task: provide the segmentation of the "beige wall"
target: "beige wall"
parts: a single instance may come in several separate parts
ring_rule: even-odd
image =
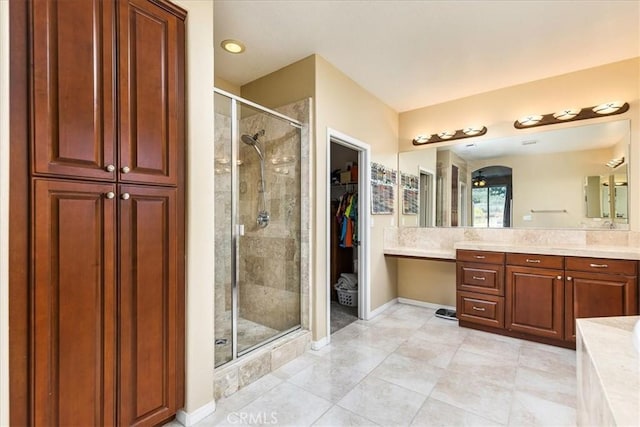
[[[213,89],[214,84],[213,51],[213,2],[194,0],[180,0],[175,2],[188,11],[187,26],[187,209],[186,217],[187,227],[186,253],[187,258],[186,307],[186,388],[185,411],[190,413],[213,402],[214,338],[214,245],[214,184],[213,161],[214,120]]]
[[[327,211],[326,194],[328,179],[327,174],[327,127],[370,145],[372,153],[371,161],[395,168],[397,164],[397,153],[398,117],[397,113],[358,85],[320,56],[313,55],[248,84],[242,87],[242,96],[267,107],[274,108],[307,97],[313,97],[315,128],[311,155],[311,220],[313,229],[310,255],[312,262],[312,323],[313,339],[317,341],[327,336],[326,325],[326,294],[328,287],[326,249]],[[374,309],[396,297],[396,261],[385,259],[382,252],[383,230],[385,226],[395,225],[397,214],[389,216],[374,216],[371,231],[371,308]]]
[[[315,170],[314,175],[315,183],[311,185],[315,190],[313,212],[317,240],[314,245],[313,261],[314,265],[314,340],[326,336],[326,301],[327,281],[326,268],[327,262],[324,238],[327,228],[326,218],[327,214],[326,189],[329,178],[326,174],[327,166],[327,129],[330,128],[370,145],[371,149],[371,161],[383,164],[394,169],[397,167],[397,156],[398,116],[396,112],[357,84],[320,56],[316,56],[316,131],[314,160]],[[370,247],[371,309],[373,310],[396,297],[396,259],[385,258],[383,254],[383,233],[384,227],[397,224],[397,212],[393,215],[372,215]],[[369,214],[371,208],[367,207],[360,215]]]
[[[283,68],[244,85],[241,88],[241,96],[246,99],[272,109],[292,103],[297,101],[315,96],[315,70],[316,56],[312,55],[289,65]]]
[[[429,261],[425,260],[400,258],[398,261],[397,273],[398,281],[398,296],[419,301],[428,302],[441,305],[452,306],[456,306],[456,286],[455,282],[456,266],[455,262]]]
[[[402,113],[399,117],[399,143],[400,151],[416,150],[411,141],[416,135],[434,133],[444,129],[459,129],[472,124],[482,124],[488,127],[487,135],[473,139],[478,143],[485,139],[539,132],[540,128],[518,130],[513,127],[513,123],[517,118],[530,114],[545,114],[572,106],[581,107],[593,106],[606,101],[621,100],[629,102],[630,110],[624,114],[585,122],[577,122],[555,125],[555,128],[579,126],[590,123],[618,120],[624,118],[631,118],[630,184],[634,189],[630,195],[630,228],[640,232],[640,123],[640,57],[515,86]],[[419,295],[421,301],[446,304],[438,283],[449,283],[451,288],[447,291],[450,296],[455,292],[455,271],[451,270],[449,278],[443,277],[441,268],[426,262],[408,263],[403,259],[398,266],[398,295],[407,298]],[[427,283],[434,283],[431,288],[415,282],[414,277],[428,277]]]
[[[241,95],[241,87],[221,78],[217,77],[214,78],[214,83],[216,88],[220,89],[232,94],[239,96]]]
[[[9,187],[8,183],[9,173],[9,40],[9,19],[8,14],[9,2],[0,1],[0,426],[9,425],[8,346],[8,216]]]

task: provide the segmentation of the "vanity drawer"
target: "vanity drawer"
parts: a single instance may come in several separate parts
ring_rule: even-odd
[[[574,257],[566,257],[566,270],[604,273],[624,275],[633,276],[637,275],[638,267],[638,262],[631,260],[623,260],[596,258]]]
[[[480,263],[500,264],[504,264],[505,258],[505,254],[501,252],[480,251],[470,250],[462,250],[458,249],[456,253],[456,261],[466,261]]]
[[[459,290],[499,296],[504,296],[504,267],[501,265],[495,265],[461,262],[457,262],[457,289]]]
[[[542,268],[559,269],[564,269],[564,257],[561,256],[549,255],[527,254],[513,253],[508,253],[506,256],[506,264],[509,265]]]
[[[466,321],[489,326],[503,328],[504,326],[504,297],[498,297],[465,292],[457,292],[457,316],[459,320]]]

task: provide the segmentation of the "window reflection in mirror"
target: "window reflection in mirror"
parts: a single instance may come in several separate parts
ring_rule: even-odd
[[[496,166],[490,166],[474,171],[471,176],[472,188],[472,217],[471,226],[478,228],[502,228],[511,226],[512,180],[512,171],[510,167]]]
[[[627,159],[630,140],[630,121],[626,119],[549,130],[525,132],[507,137],[494,139],[483,137],[471,142],[463,141],[455,145],[442,144],[399,154],[399,170],[419,174],[418,165],[424,169],[435,172],[435,187],[432,210],[435,226],[451,226],[456,223],[461,226],[510,226],[516,228],[607,228],[628,228],[628,198],[633,190],[628,188],[628,160],[614,169],[606,165],[610,160],[623,157]],[[483,201],[488,212],[482,219],[475,214],[483,196],[478,191],[474,195],[473,174],[481,170],[485,175],[489,167],[498,165],[512,168],[511,204],[507,202],[509,195],[502,201],[497,194]],[[600,215],[587,213],[587,177],[598,177],[598,200]],[[401,226],[419,226],[421,222],[416,214],[413,220],[404,215],[400,222]],[[457,184],[453,175],[457,169]],[[506,207],[496,211],[498,205]],[[495,205],[492,214],[491,203]]]

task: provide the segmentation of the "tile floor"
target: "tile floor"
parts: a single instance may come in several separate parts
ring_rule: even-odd
[[[576,378],[576,359],[574,351],[457,327],[457,322],[433,317],[433,310],[408,305],[396,304],[371,321],[355,321],[332,336],[332,343],[319,351],[311,351],[218,403],[216,412],[197,425],[201,427],[233,425],[343,426],[347,425],[416,426],[550,426],[575,425]]]

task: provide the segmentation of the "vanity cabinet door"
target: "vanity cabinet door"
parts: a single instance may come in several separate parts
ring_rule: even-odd
[[[630,276],[600,273],[594,273],[568,270],[566,274],[565,307],[566,316],[565,321],[565,334],[566,340],[575,341],[575,319],[579,318],[633,315],[638,315],[638,285],[637,276]]]
[[[564,331],[564,303],[564,283],[563,270],[535,268],[518,266],[506,266],[506,309],[505,316],[507,329],[528,334],[557,339],[562,339]]]

